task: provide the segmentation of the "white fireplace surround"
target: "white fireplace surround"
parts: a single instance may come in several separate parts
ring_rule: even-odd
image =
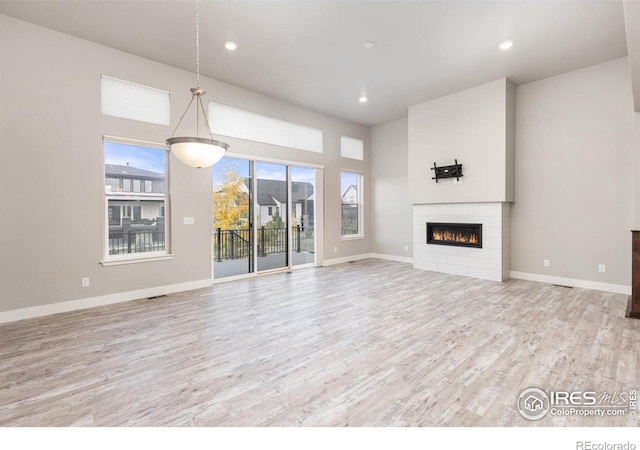
[[[456,203],[454,204],[428,204],[414,205],[413,210],[413,252],[415,268],[497,281],[508,280],[510,271],[510,203]],[[482,248],[470,248],[466,247],[426,244],[426,222],[467,223],[482,223]]]

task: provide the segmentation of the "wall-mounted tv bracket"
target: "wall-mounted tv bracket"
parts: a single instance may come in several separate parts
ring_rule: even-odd
[[[459,182],[459,178],[463,176],[462,169],[462,164],[458,164],[455,158],[455,165],[443,166],[438,167],[434,161],[434,167],[430,170],[434,170],[435,176],[431,178],[437,181],[435,182],[438,183],[438,179],[445,178],[451,178],[455,177]]]

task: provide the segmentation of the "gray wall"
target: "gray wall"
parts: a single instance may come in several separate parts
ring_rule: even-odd
[[[635,112],[635,147],[633,151],[635,159],[635,178],[634,201],[634,213],[633,230],[640,230],[640,112]]]
[[[175,255],[174,260],[105,267],[98,262],[103,258],[104,221],[103,165],[101,136],[105,134],[163,143],[173,129],[189,98],[189,89],[196,82],[194,74],[0,15],[0,134],[2,145],[0,152],[0,206],[2,210],[0,237],[0,312],[41,305],[206,279],[211,276],[211,171],[191,169],[171,157],[170,170],[172,251]],[[325,256],[333,257],[370,253],[370,237],[356,241],[340,242],[340,169],[347,168],[363,171],[366,180],[365,195],[369,197],[369,129],[204,77],[200,81],[207,92],[207,99],[324,130],[324,153],[320,154],[226,138],[234,152],[325,165]],[[100,112],[100,78],[103,74],[171,91],[172,128],[103,116]],[[339,155],[339,139],[342,134],[365,140],[365,161],[343,160]],[[186,226],[181,223],[184,216],[195,217],[195,225]],[[91,277],[90,288],[80,288],[81,277]],[[186,132],[196,123],[184,122],[182,130]],[[370,229],[370,213],[365,211],[366,229]]]
[[[512,270],[517,271],[626,285],[630,285],[631,237],[629,230],[633,227],[634,195],[634,142],[634,115],[627,58],[623,58],[518,87],[516,93],[516,200],[512,208]],[[607,273],[598,273],[598,264],[606,264]],[[543,267],[543,259],[550,259],[551,265],[547,268]]]
[[[512,112],[513,88],[508,80],[502,79],[416,105],[409,108],[409,148],[408,167],[410,200],[414,204],[474,202],[498,202],[513,201],[513,157],[513,135],[506,127],[514,123],[507,115]],[[463,166],[462,184],[453,184],[453,179],[444,179],[437,183],[432,178],[434,161],[439,166],[453,165],[456,158]]]
[[[511,232],[511,270],[522,272],[625,285],[630,285],[630,228],[640,229],[640,210],[633,198],[640,199],[640,174],[640,146],[640,114],[634,112],[626,57],[602,64],[515,88],[516,135],[507,133],[507,141],[515,139],[515,201],[512,205]],[[402,141],[402,119],[372,128],[372,165],[374,205],[373,216],[375,231],[371,251],[401,256],[398,247],[403,245],[398,237],[385,231],[401,225],[408,212],[385,196],[385,189],[400,189],[399,197],[403,186],[389,187],[408,176],[408,169],[397,168],[392,162],[404,158],[400,144],[394,148],[395,159],[390,160],[387,156],[391,151],[388,143]],[[598,264],[606,264],[606,273],[598,273]],[[543,259],[551,259],[550,268],[543,267]],[[426,170],[420,168],[422,178],[427,177]],[[514,108],[514,102],[507,101],[507,108]],[[393,214],[386,214],[387,208],[395,208]]]
[[[628,56],[632,76],[631,80],[633,88],[634,104],[636,111],[640,111],[640,3],[636,0],[624,0],[624,10],[625,28]]]
[[[413,250],[412,239],[412,206],[409,200],[409,192],[407,175],[408,159],[408,119],[404,118],[373,127],[371,131],[371,172],[373,181],[372,192],[372,204],[371,209],[373,228],[372,252],[382,254],[407,258],[411,258]],[[407,245],[409,250],[404,250]]]

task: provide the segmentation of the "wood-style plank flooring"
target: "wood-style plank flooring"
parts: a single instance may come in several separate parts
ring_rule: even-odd
[[[222,284],[200,290],[0,325],[0,426],[540,426],[638,426],[637,417],[547,417],[534,423],[523,419],[514,406],[522,389],[620,391],[638,388],[640,369],[640,320],[624,319],[627,296],[518,280],[501,283],[417,270],[406,264],[371,259],[349,264],[277,274]]]

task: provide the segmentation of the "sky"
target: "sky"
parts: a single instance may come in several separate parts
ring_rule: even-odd
[[[105,164],[121,165],[126,166],[129,162],[129,166],[159,173],[165,173],[165,164],[166,150],[155,148],[144,147],[140,146],[109,142],[104,143]]]

